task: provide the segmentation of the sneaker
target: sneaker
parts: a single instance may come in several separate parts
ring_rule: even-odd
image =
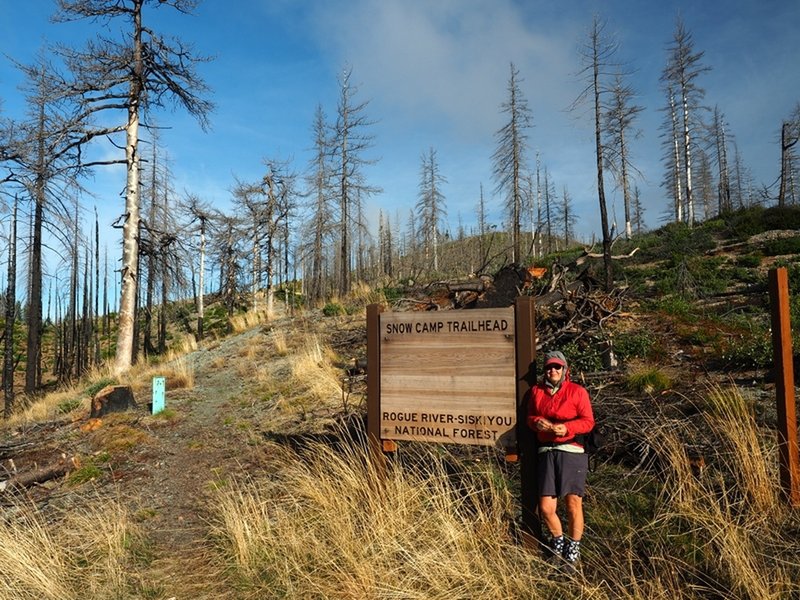
[[[577,575],[579,571],[579,561],[569,561],[563,560],[560,566],[561,572],[566,575],[571,576]]]

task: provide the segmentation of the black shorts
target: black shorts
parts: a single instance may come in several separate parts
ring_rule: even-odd
[[[562,497],[568,494],[574,494],[582,497],[585,493],[586,479],[588,468],[588,455],[584,453],[577,453],[555,450],[551,450],[537,454],[537,480],[539,496],[549,496]]]

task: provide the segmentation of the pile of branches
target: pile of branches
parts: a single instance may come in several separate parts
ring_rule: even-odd
[[[537,347],[556,347],[585,338],[588,343],[594,338],[605,339],[603,328],[617,316],[621,314],[624,289],[603,290],[586,268],[571,280],[568,276],[575,263],[564,266],[556,263],[549,269],[511,265],[504,267],[493,276],[484,275],[463,280],[439,281],[411,290],[393,305],[393,311],[428,311],[507,307],[513,305],[517,297],[524,295],[533,297],[536,311],[537,333]]]

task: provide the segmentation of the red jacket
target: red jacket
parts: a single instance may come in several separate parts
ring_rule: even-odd
[[[536,432],[538,441],[542,443],[557,443],[572,442],[578,445],[582,445],[572,439],[577,435],[588,433],[593,427],[595,422],[588,392],[584,387],[571,381],[567,370],[560,387],[555,394],[551,395],[552,390],[541,381],[533,386],[529,403],[527,424]],[[535,422],[541,419],[546,419],[554,424],[563,423],[567,428],[567,434],[562,437],[556,437],[552,431],[536,431]]]

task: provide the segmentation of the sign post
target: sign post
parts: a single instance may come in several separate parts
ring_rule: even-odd
[[[521,539],[528,548],[536,548],[541,540],[542,530],[537,508],[537,446],[535,433],[527,426],[527,417],[531,386],[535,383],[537,371],[535,362],[536,350],[534,299],[526,295],[518,298],[515,305],[516,347],[517,422],[516,427],[520,465]]]
[[[372,458],[374,467],[380,475],[385,475],[386,467],[386,458],[383,452],[382,441],[380,431],[380,396],[381,392],[380,383],[380,315],[383,309],[381,305],[375,304],[367,305],[367,422],[367,430],[369,451]]]
[[[773,350],[776,379],[776,392],[778,424],[779,469],[781,486],[791,505],[795,507],[800,506],[800,452],[798,445],[791,332],[788,286],[788,277],[786,267],[769,270],[769,286],[772,310],[771,318]]]

